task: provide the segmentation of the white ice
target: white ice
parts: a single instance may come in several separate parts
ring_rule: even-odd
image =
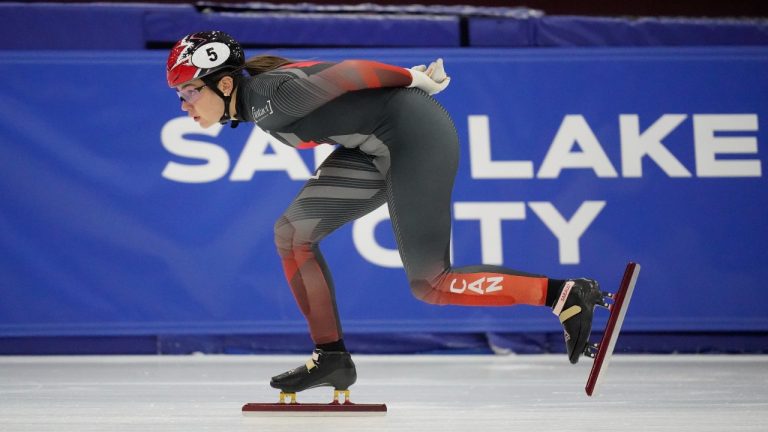
[[[303,356],[89,356],[67,357],[0,357],[0,432],[33,431],[82,432],[95,431],[268,431],[272,432],[415,431],[423,432],[558,431],[768,431],[768,356],[614,356],[598,397],[588,398],[583,389],[591,362],[587,359],[572,367],[564,355],[414,356],[355,356],[359,379],[352,389],[352,402],[388,404],[387,416],[332,418],[242,417],[241,408],[245,402],[275,402],[278,394],[268,386],[269,376],[304,363]],[[314,389],[299,394],[299,402],[328,402],[332,395],[330,389]]]

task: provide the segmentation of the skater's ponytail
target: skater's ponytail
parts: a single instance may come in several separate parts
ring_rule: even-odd
[[[293,61],[282,57],[269,55],[260,55],[246,59],[244,68],[249,75],[253,76],[276,69],[287,64],[293,63]]]

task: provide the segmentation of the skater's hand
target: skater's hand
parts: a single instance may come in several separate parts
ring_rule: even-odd
[[[446,88],[450,82],[450,78],[445,74],[442,59],[438,59],[431,63],[429,67],[422,65],[415,66],[409,69],[412,77],[412,83],[407,87],[415,87],[425,91],[429,94],[433,95],[438,93]]]
[[[429,67],[423,64],[411,67],[410,69],[425,73],[433,80],[438,83],[442,83],[448,77],[444,69],[443,58],[439,58],[435,61],[430,63]]]
[[[433,61],[427,69],[426,67],[425,73],[437,83],[441,83],[447,79],[450,79],[445,72],[442,58],[438,58],[434,63]]]

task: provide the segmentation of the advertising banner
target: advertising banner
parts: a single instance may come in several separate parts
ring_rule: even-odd
[[[768,107],[768,48],[704,48],[562,49],[486,49],[290,50],[271,52],[296,59],[372,59],[405,67],[427,63],[441,56],[452,81],[447,90],[435,97],[452,116],[460,138],[462,155],[453,196],[452,260],[457,266],[487,263],[558,278],[589,277],[600,281],[604,290],[614,290],[628,260],[643,266],[625,331],[768,331],[768,291],[762,285],[768,278],[768,183],[765,178]],[[0,254],[0,336],[63,335],[214,334],[306,332],[306,326],[283,275],[273,238],[273,224],[332,148],[326,145],[302,151],[289,148],[251,124],[203,129],[186,117],[174,92],[165,85],[165,52],[5,52],[0,61]],[[559,322],[546,307],[478,308],[428,305],[413,298],[399,258],[385,206],[329,236],[320,246],[333,274],[341,317],[345,332],[504,332],[559,331]]]

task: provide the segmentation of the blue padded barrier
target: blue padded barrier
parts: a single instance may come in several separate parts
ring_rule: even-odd
[[[459,18],[435,16],[412,17],[408,16],[382,17],[373,15],[252,13],[198,13],[194,10],[182,11],[148,12],[144,22],[147,42],[173,42],[189,32],[205,29],[222,29],[246,46],[290,46],[419,47],[427,46],[446,47],[456,47],[460,45]]]
[[[260,13],[200,11],[192,5],[110,4],[31,4],[7,3],[0,5],[0,36],[4,42],[2,49],[39,50],[82,49],[143,49],[154,43],[169,45],[190,32],[208,29],[221,29],[230,33],[246,46],[304,46],[323,47],[332,46],[387,47],[455,47],[460,45],[459,17],[446,15],[380,15],[362,13],[352,14],[264,12]]]
[[[141,4],[136,5],[122,4],[104,4],[96,5],[74,4],[30,4],[6,3],[0,5],[0,38],[3,42],[2,49],[36,50],[85,49],[144,49],[143,18],[147,12],[162,10],[169,12],[182,10],[188,7]]]
[[[768,45],[768,22],[723,20],[677,19],[644,18],[635,20],[630,19],[558,16],[539,18],[536,33],[536,46],[700,46],[723,45]]]
[[[0,3],[0,35],[4,42],[2,49],[139,49],[167,46],[189,32],[207,29],[223,29],[251,47],[440,47],[635,46],[768,45],[768,20],[750,20],[643,18],[639,19],[563,16],[545,16],[539,11],[523,8],[482,8],[466,6],[443,7],[435,6],[328,5],[255,3],[228,5],[201,3],[197,5],[109,4],[44,4]]]
[[[749,20],[694,19],[645,18],[637,19],[566,16],[544,16],[521,19],[507,19],[491,17],[474,17],[469,19],[468,27],[469,45],[479,47],[500,47],[531,46],[556,47],[583,46],[705,46],[728,45],[768,45],[768,21]]]
[[[536,45],[535,36],[534,32],[536,20],[532,19],[526,19],[514,20],[484,17],[470,18],[468,21],[468,41],[470,46],[477,47],[527,47]]]
[[[464,5],[424,5],[420,4],[400,5],[388,5],[368,3],[354,4],[342,4],[282,3],[278,4],[265,2],[227,3],[212,1],[203,1],[195,3],[198,7],[213,11],[235,11],[297,13],[326,13],[359,14],[398,15],[408,14],[413,15],[442,15],[465,16],[487,16],[518,19],[544,16],[542,11],[525,7],[491,7]]]

